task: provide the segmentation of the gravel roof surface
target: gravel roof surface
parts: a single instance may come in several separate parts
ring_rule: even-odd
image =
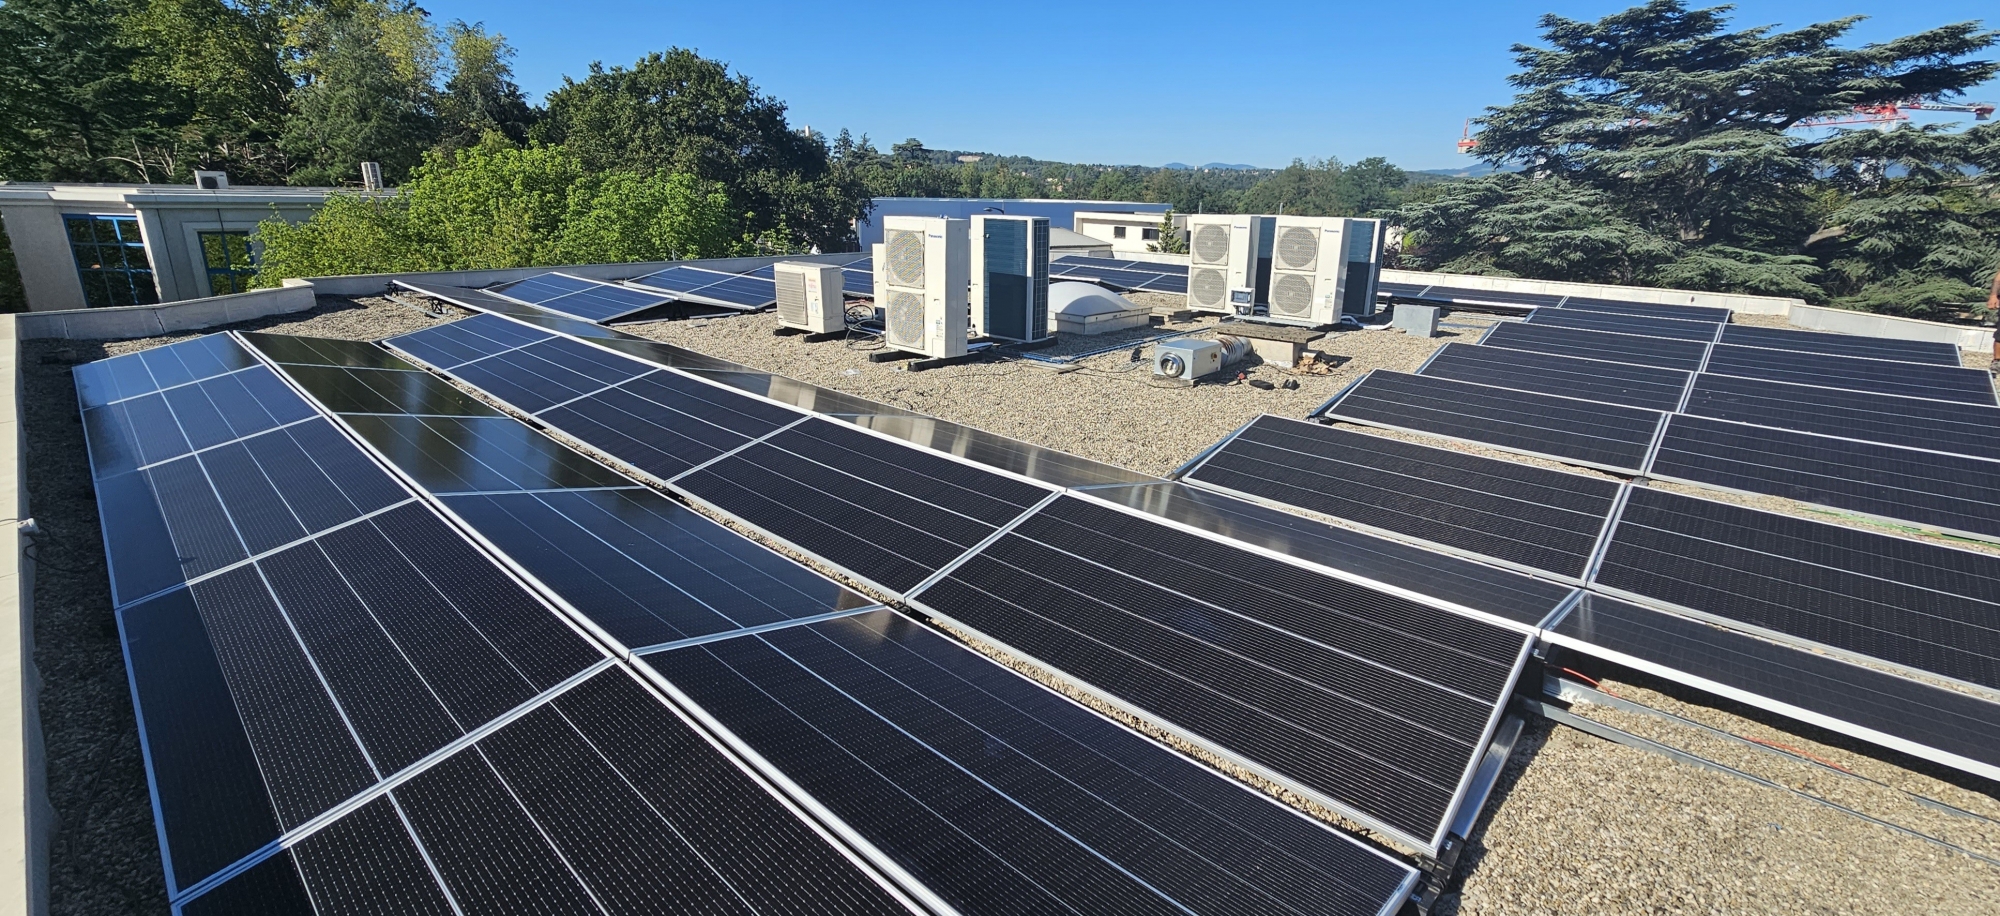
[[[1638,751],[1537,719],[1531,722],[1461,863],[1462,883],[1440,901],[1438,913],[1800,913],[2000,912],[2000,867],[1775,789]],[[1462,312],[1449,317],[1440,339],[1420,340],[1389,330],[1337,332],[1311,346],[1338,367],[1326,375],[1262,364],[1243,366],[1247,378],[1299,387],[1264,390],[1241,382],[1181,388],[1158,385],[1130,348],[1163,331],[1218,334],[1214,318],[1077,340],[1039,353],[1053,357],[1115,343],[1127,346],[1061,371],[1021,359],[911,372],[866,361],[868,341],[809,343],[777,335],[772,315],[625,325],[626,330],[799,379],[1148,473],[1165,474],[1261,412],[1302,417],[1372,367],[1412,371],[1443,342],[1476,339],[1494,319]],[[116,342],[28,341],[23,344],[30,494],[41,527],[36,633],[51,798],[60,819],[51,862],[54,913],[166,912],[156,840],[103,564],[101,542],[69,370],[75,364],[186,338]],[[1605,680],[1607,689],[1709,726],[1774,742],[1838,764],[1874,782],[1743,746],[1698,729],[1606,707],[1578,704],[1575,711],[2000,860],[2000,788],[1881,753],[1845,739],[1660,684]],[[236,329],[376,340],[442,321],[394,300],[325,298],[310,312],[245,323]],[[1767,498],[1758,505],[1826,519],[1826,515]],[[1957,813],[1917,800],[1912,793],[1956,807]],[[1501,455],[1475,446],[1449,445],[1468,452]]]

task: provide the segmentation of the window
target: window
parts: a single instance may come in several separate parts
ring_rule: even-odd
[[[1155,227],[1142,229],[1142,239],[1148,241],[1158,241],[1160,236],[1159,229]]]
[[[86,304],[95,307],[157,304],[159,299],[152,268],[142,239],[137,217],[123,215],[65,214],[64,219]]]
[[[249,291],[252,279],[257,272],[248,231],[203,231],[198,234],[210,295],[222,295]]]
[[[1114,239],[1123,239],[1127,237],[1127,229],[1123,226],[1113,227]]]

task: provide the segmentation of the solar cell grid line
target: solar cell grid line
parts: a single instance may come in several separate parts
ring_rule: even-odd
[[[1581,582],[1606,526],[1620,487],[1616,481],[1477,456],[1265,414],[1240,429],[1182,479],[1192,483],[1283,506],[1291,506],[1349,521],[1375,531],[1417,540],[1513,567]]]
[[[1107,702],[1413,847],[1436,853],[1534,638],[1527,628],[1508,628],[1186,532],[1102,504],[1062,496],[908,600],[912,606],[1095,693]]]
[[[1497,324],[1478,342],[1483,345],[1693,372],[1701,368],[1710,346],[1707,342],[1679,340],[1522,322]]]
[[[1530,627],[1538,626],[1569,601],[1576,590],[1570,586],[1381,536],[1322,522],[1297,513],[1179,482],[1094,488],[1079,494],[1153,516],[1187,530],[1210,533],[1251,549],[1285,556],[1364,581],[1385,585],[1463,608],[1470,613]]]
[[[673,301],[668,295],[606,284],[598,285],[539,303],[539,307],[595,322],[607,321],[628,316]]]
[[[1665,415],[1659,412],[1418,375],[1372,370],[1317,412],[1324,418],[1431,435],[1633,476],[1644,466]]]
[[[1686,414],[1867,441],[2000,460],[2000,407],[1987,406],[1709,374],[1697,375],[1682,411]]]
[[[1894,394],[1991,406],[1996,405],[1993,379],[1983,370],[1855,357],[1754,348],[1727,344],[1716,344],[1704,371],[1716,374],[1888,394]]]
[[[1648,318],[1620,314],[1556,308],[1536,310],[1525,319],[1531,324],[1566,327],[1711,343],[1725,326],[1715,323],[1689,320]]]
[[[1944,532],[1991,540],[2000,539],[2000,461],[1934,452],[1677,414],[1671,418],[1648,470],[1648,476],[1739,492],[1776,496],[1934,528]]]
[[[1480,346],[1453,342],[1439,349],[1418,371],[1419,375],[1582,399],[1650,410],[1672,411],[1680,406],[1693,374],[1684,371],[1593,360],[1532,351]]]
[[[418,361],[447,370],[497,354],[554,338],[553,334],[516,323],[496,315],[479,315],[390,338],[384,343]]]
[[[226,338],[209,335],[203,337],[111,358],[78,365],[72,369],[80,404],[86,408],[100,406],[228,374],[252,367],[257,364]]]
[[[1857,664],[1603,596],[1588,596],[1545,637],[1552,644],[1898,751],[1991,779],[2000,779],[2000,704]]]
[[[549,272],[525,279],[492,287],[493,292],[527,304],[537,305],[592,287],[594,281],[556,272]]]
[[[1594,590],[1809,647],[1816,647],[1957,681],[2000,695],[2000,558],[1980,552],[1634,486],[1591,585]]]
[[[1733,345],[1882,359],[1956,367],[1961,366],[1958,346],[1943,342],[1905,340],[1824,332],[1737,325],[1724,328],[1719,342]]]
[[[1717,323],[1728,323],[1733,315],[1732,309],[1718,307],[1644,303],[1598,297],[1564,296],[1559,307],[1565,310],[1588,311],[1644,317],[1681,319]]]
[[[479,313],[475,318],[488,317],[512,323],[523,331],[543,334],[554,333],[661,366],[723,370],[742,370],[748,368],[736,363],[634,335],[599,324],[587,322],[495,297],[473,290],[397,281],[398,285]]]
[[[1385,914],[1403,904],[1415,885],[1416,872],[1395,858],[1265,798],[891,610],[648,655],[643,671],[777,781],[816,801],[831,819],[936,895],[940,909],[968,913],[1030,912],[1227,914],[1246,913]]]

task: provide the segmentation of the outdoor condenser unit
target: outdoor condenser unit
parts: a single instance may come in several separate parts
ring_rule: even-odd
[[[825,334],[844,330],[846,326],[842,271],[838,266],[803,262],[780,262],[773,267],[776,290],[776,307],[781,327],[798,329],[813,334]]]
[[[1377,293],[1387,226],[1382,220],[1362,219],[1347,219],[1344,235],[1346,274],[1342,296],[1342,314],[1362,318],[1374,317],[1378,309]]]
[[[1259,289],[1259,251],[1268,248],[1266,237],[1271,218],[1252,215],[1192,215],[1187,217],[1186,229],[1190,255],[1188,308],[1196,311],[1228,313],[1233,311],[1230,301],[1230,290],[1242,288]]]
[[[1027,342],[1049,337],[1048,302],[1049,219],[1036,216],[974,215],[970,221],[970,321],[972,335]]]
[[[969,268],[968,220],[938,217],[885,216],[882,253],[874,263],[877,304],[884,312],[884,344],[891,348],[935,358],[963,356],[967,351]]]
[[[1342,286],[1347,273],[1346,219],[1280,216],[1276,220],[1267,322],[1314,327],[1334,324],[1340,320],[1344,299]]]

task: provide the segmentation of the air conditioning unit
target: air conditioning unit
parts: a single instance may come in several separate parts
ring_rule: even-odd
[[[1233,311],[1229,291],[1242,288],[1261,289],[1259,252],[1268,257],[1269,249],[1268,232],[1272,218],[1253,215],[1192,215],[1187,217],[1187,235],[1190,255],[1188,308],[1196,311],[1229,313]]]
[[[825,334],[844,331],[846,326],[842,271],[838,266],[803,262],[779,262],[774,267],[777,311],[781,327],[798,329],[813,334]]]
[[[1374,317],[1378,310],[1377,293],[1387,227],[1383,221],[1370,219],[1347,219],[1345,230],[1346,275],[1341,310],[1342,314],[1362,318]]]
[[[193,174],[197,188],[203,190],[221,190],[230,188],[228,176],[225,171],[211,170],[195,170]]]
[[[882,254],[874,264],[877,304],[884,312],[884,344],[891,348],[935,358],[959,357],[967,353],[968,297],[970,278],[968,220],[938,217],[885,216]]]
[[[1048,297],[1049,220],[1041,216],[974,215],[970,221],[970,323],[972,335],[1024,342],[1042,340],[1049,336]]]
[[[1347,220],[1338,218],[1296,217],[1284,216],[1276,219],[1273,261],[1267,321],[1276,323],[1314,327],[1333,324],[1340,320],[1347,267],[1345,241]]]

